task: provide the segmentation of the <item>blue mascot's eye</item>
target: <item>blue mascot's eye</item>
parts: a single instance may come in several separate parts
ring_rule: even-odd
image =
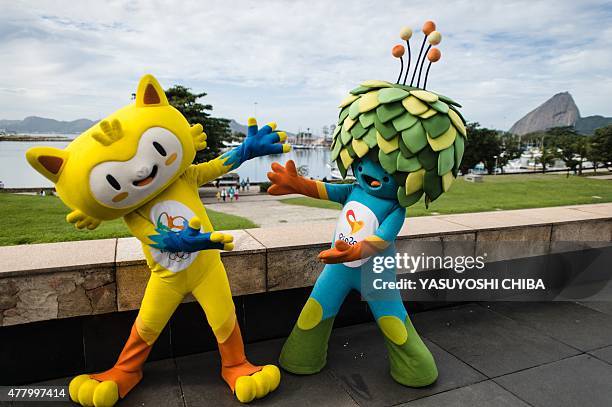
[[[155,148],[159,153],[161,155],[165,157],[167,154],[164,148],[157,142],[153,142],[153,145]]]
[[[362,167],[360,166],[358,166],[358,171],[361,172],[362,171]]]
[[[119,190],[121,189],[121,186],[117,180],[112,175],[108,174],[107,176],[106,174],[106,179],[109,183],[114,189]]]
[[[385,176],[383,179],[384,182],[388,182],[389,181],[389,177]]]

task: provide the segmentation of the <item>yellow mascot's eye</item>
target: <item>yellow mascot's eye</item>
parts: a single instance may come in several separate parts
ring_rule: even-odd
[[[158,151],[160,155],[165,157],[167,154],[166,150],[163,147],[163,146],[156,141],[154,141],[153,144],[154,148]]]
[[[120,190],[121,189],[121,185],[120,184],[117,180],[116,178],[109,174],[107,176],[106,174],[106,179],[111,186],[116,190]]]

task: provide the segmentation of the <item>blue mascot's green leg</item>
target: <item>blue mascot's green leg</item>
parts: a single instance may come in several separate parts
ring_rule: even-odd
[[[341,265],[327,265],[318,279],[313,290],[281,352],[279,363],[283,369],[292,373],[305,375],[319,372],[326,364],[328,342],[333,325],[334,319],[344,299],[351,288],[347,279],[349,270]]]
[[[398,299],[393,301],[385,300],[374,300],[368,301],[369,305],[384,336],[390,363],[390,373],[394,380],[403,385],[411,387],[421,387],[429,385],[436,381],[438,373],[434,358],[416,331],[409,318],[398,293]]]

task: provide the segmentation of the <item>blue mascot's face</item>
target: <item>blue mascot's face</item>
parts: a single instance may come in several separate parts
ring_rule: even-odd
[[[398,186],[393,176],[388,173],[377,163],[366,156],[353,164],[353,173],[354,173],[358,183],[366,192],[374,196],[387,199],[396,199]]]

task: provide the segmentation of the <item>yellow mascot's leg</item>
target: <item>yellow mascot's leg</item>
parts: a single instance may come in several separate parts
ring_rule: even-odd
[[[217,339],[222,362],[222,376],[240,402],[247,403],[256,398],[261,398],[273,391],[280,385],[280,371],[275,365],[255,366],[248,361],[245,355],[243,342],[239,326],[236,319],[235,310],[226,273],[223,265],[219,262],[218,266],[208,272],[201,282],[193,289],[193,294],[204,310],[210,325]]]
[[[114,367],[104,372],[90,375],[81,375],[74,378],[69,385],[69,393],[72,400],[86,407],[111,407],[117,402],[119,398],[123,398],[142,379],[142,367],[146,360],[153,344],[185,295],[173,288],[172,284],[160,278],[153,274],[148,283],[138,316],[133,326],[129,337]]]

